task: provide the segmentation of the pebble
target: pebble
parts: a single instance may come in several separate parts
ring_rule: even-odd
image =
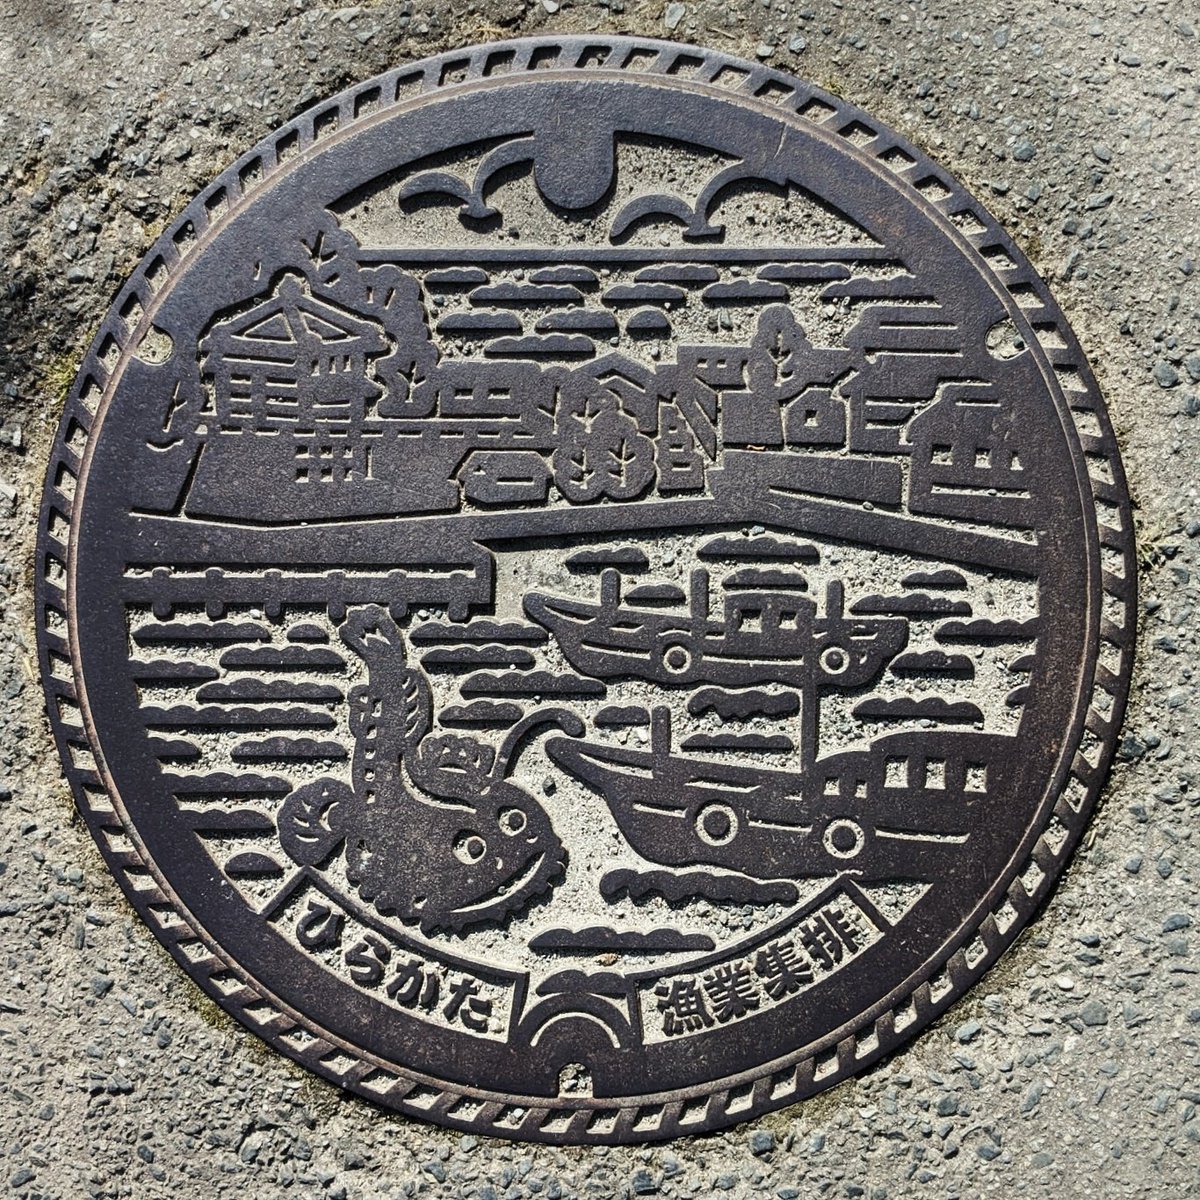
[[[633,1192],[638,1195],[651,1195],[659,1192],[659,1186],[651,1173],[644,1168],[640,1168],[633,1174],[630,1183]]]
[[[667,5],[664,18],[666,26],[669,30],[675,30],[683,19],[687,11],[686,7],[683,3],[673,2]]]
[[[751,1135],[750,1144],[751,1153],[759,1157],[773,1153],[776,1147],[775,1135],[771,1132],[766,1130],[757,1130]]]
[[[1179,372],[1174,365],[1164,359],[1159,359],[1153,369],[1153,377],[1158,386],[1165,389],[1173,388],[1179,384],[1180,380]]]
[[[955,1038],[959,1043],[966,1044],[970,1043],[982,1030],[982,1024],[976,1020],[971,1020],[957,1027],[955,1034]]]

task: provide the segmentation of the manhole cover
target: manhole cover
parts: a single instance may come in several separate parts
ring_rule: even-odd
[[[865,113],[767,68],[665,43],[570,39],[491,45],[400,68],[313,109],[237,161],[162,237],[114,305],[82,370],[49,471],[41,545],[42,664],[61,751],[81,809],[129,898],[200,986],[274,1046],[351,1091],[445,1124],[532,1139],[628,1142],[717,1127],[801,1098],[872,1062],[941,1011],[995,959],[1043,897],[1082,829],[1110,756],[1128,682],[1134,575],[1123,475],[1099,394],[1073,334],[1020,252],[952,178]]]

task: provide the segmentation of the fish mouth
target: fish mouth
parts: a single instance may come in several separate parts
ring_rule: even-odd
[[[457,932],[469,925],[477,925],[487,921],[502,923],[507,917],[516,913],[537,896],[546,892],[557,877],[566,869],[566,851],[559,845],[557,852],[545,851],[535,856],[519,874],[480,900],[422,920],[420,926],[425,934],[441,929]]]
[[[487,907],[493,902],[493,898],[505,897],[510,890],[519,892],[524,883],[536,873],[537,869],[547,856],[543,853],[537,856],[532,862],[517,878],[506,885],[506,890],[492,893],[489,897],[474,904],[462,906],[454,911],[455,915],[461,914],[467,916]]]

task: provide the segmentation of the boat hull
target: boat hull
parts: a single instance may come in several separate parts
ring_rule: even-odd
[[[651,751],[634,750],[557,737],[547,742],[547,752],[556,764],[602,796],[630,846],[648,861],[671,867],[709,866],[738,872],[756,879],[795,879],[848,871],[874,878],[912,877],[918,855],[924,870],[943,853],[955,853],[968,841],[982,808],[978,798],[956,791],[942,791],[935,799],[914,791],[901,797],[878,788],[864,795],[812,794],[815,780],[802,780],[797,773],[759,769]]]
[[[632,677],[667,686],[695,686],[704,684],[734,688],[759,686],[770,682],[793,686],[804,691],[822,687],[854,688],[869,683],[908,641],[908,623],[897,618],[847,619],[838,616],[814,617],[807,597],[796,597],[794,624],[767,632],[745,629],[735,611],[719,621],[695,612],[659,612],[606,603],[595,604],[533,592],[525,599],[525,613],[552,633],[573,668],[598,678]],[[777,603],[777,596],[739,597],[740,603]]]

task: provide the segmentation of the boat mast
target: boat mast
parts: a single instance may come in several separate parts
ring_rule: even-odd
[[[696,627],[701,627],[708,622],[710,611],[710,579],[708,569],[698,567],[692,570],[690,578],[690,610],[693,621]]]
[[[616,568],[609,567],[602,571],[600,579],[600,604],[603,611],[608,612],[614,611],[620,606],[621,582],[621,574]]]
[[[651,712],[651,752],[656,764],[665,762],[670,755],[672,740],[671,710],[666,706],[657,706]]]
[[[843,618],[844,608],[844,583],[840,580],[831,580],[827,583],[826,592],[826,608],[825,617],[827,621],[839,621]]]

